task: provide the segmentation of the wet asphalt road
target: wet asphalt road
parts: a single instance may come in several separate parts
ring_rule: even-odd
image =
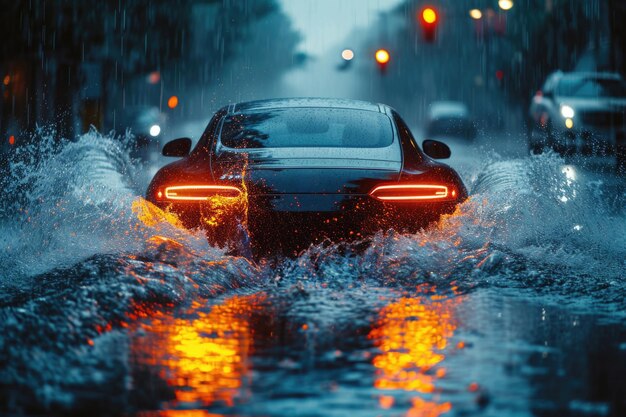
[[[469,201],[437,225],[416,235],[379,234],[366,246],[325,244],[311,248],[294,259],[255,263],[209,246],[200,234],[183,230],[142,202],[129,179],[141,174],[109,138],[86,136],[76,143],[47,153],[46,161],[30,167],[21,187],[28,188],[14,217],[2,223],[0,334],[0,410],[6,415],[269,416],[626,416],[626,302],[625,177],[613,173],[605,161],[564,160],[556,155],[527,156],[513,136],[473,146],[458,145],[452,161],[473,193]]]

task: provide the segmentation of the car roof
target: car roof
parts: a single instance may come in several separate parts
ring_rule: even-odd
[[[377,112],[384,113],[388,113],[388,107],[384,105],[380,104],[357,100],[347,99],[323,98],[279,98],[277,99],[272,99],[252,101],[239,103],[229,106],[229,113],[241,113],[241,112],[289,108],[341,108]]]
[[[622,79],[621,75],[617,73],[613,72],[600,72],[584,71],[562,72],[558,71],[552,74],[562,78],[594,78],[599,79],[620,80]]]

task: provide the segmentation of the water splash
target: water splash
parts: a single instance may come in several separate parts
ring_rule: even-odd
[[[28,388],[42,410],[58,406],[61,410],[81,408],[76,402],[85,386],[101,391],[108,381],[121,381],[106,391],[117,399],[128,393],[125,380],[131,378],[122,360],[136,341],[124,333],[131,322],[169,317],[171,310],[186,311],[192,306],[219,303],[219,300],[260,293],[269,309],[267,318],[284,320],[299,340],[329,352],[321,354],[329,365],[343,357],[336,340],[343,330],[370,329],[373,322],[395,334],[395,315],[400,311],[410,316],[401,325],[421,312],[419,288],[425,285],[436,289],[435,297],[445,295],[451,305],[437,311],[430,319],[452,312],[452,304],[478,287],[543,291],[564,296],[558,300],[578,300],[585,295],[600,301],[585,308],[611,304],[617,311],[624,306],[625,219],[600,197],[597,183],[593,184],[553,153],[515,160],[496,158],[471,174],[472,197],[436,225],[412,235],[382,231],[364,241],[346,245],[329,242],[310,247],[294,259],[254,263],[208,245],[204,233],[184,229],[175,216],[158,209],[139,196],[133,180],[138,168],[128,156],[125,140],[91,131],[74,142],[56,142],[53,135],[39,131],[40,144],[22,150],[11,162],[11,175],[3,190],[13,198],[2,200],[2,285],[19,285],[25,277],[33,277],[29,285],[10,296],[2,294],[0,351],[13,365],[0,372],[4,382]],[[415,350],[408,369],[430,377],[430,368],[442,368],[437,361],[444,346],[426,350],[432,362],[422,369],[418,360],[425,355]],[[199,321],[170,319],[184,326],[197,322],[189,349],[211,348],[211,340],[196,340],[207,328]],[[418,409],[426,404],[444,412],[450,405],[410,393]],[[306,353],[295,348],[282,366],[306,366]],[[444,338],[453,338],[454,328],[443,322],[440,327]],[[405,366],[387,369],[392,382]],[[391,403],[385,391],[379,391],[381,406]],[[10,341],[28,341],[31,350]],[[432,307],[449,303],[432,298]],[[111,405],[125,411],[128,404]],[[418,335],[424,328],[409,329]]]
[[[476,172],[470,172],[471,197],[451,215],[443,217],[437,225],[413,235],[403,235],[391,232],[380,233],[364,242],[353,245],[326,243],[312,247],[294,260],[283,260],[277,275],[284,279],[291,277],[366,277],[386,286],[405,285],[463,278],[469,286],[481,285],[480,274],[491,279],[500,272],[509,277],[523,269],[528,277],[563,268],[605,283],[621,276],[626,258],[626,227],[621,214],[613,211],[599,199],[597,184],[580,178],[576,168],[567,165],[554,153],[511,160],[495,156]],[[66,267],[94,255],[119,254],[166,258],[176,251],[180,265],[182,255],[212,261],[227,259],[223,251],[208,245],[203,232],[185,230],[174,215],[162,211],[141,198],[135,188],[139,166],[128,157],[133,136],[116,137],[91,131],[73,142],[57,141],[53,132],[40,129],[33,144],[18,151],[11,161],[11,172],[5,184],[0,228],[3,252],[0,262],[6,277],[32,276],[60,267]]]
[[[468,291],[479,286],[490,286],[552,291],[573,301],[582,296],[590,296],[603,302],[618,301],[612,306],[618,310],[624,303],[620,300],[626,293],[624,274],[626,267],[626,224],[622,214],[612,211],[609,205],[598,199],[596,190],[588,186],[589,182],[577,168],[566,165],[558,155],[546,154],[521,159],[492,161],[481,169],[471,187],[471,197],[451,215],[445,216],[434,226],[413,235],[406,235],[390,232],[377,234],[363,245],[323,244],[311,247],[296,259],[285,263],[281,273],[287,280],[303,281],[302,275],[312,277],[313,282],[345,279],[349,282],[362,280],[387,287],[411,288],[422,283],[445,284],[457,283],[461,291]]]
[[[580,274],[592,274],[604,277],[620,277],[626,257],[626,226],[623,215],[612,210],[608,201],[598,197],[592,179],[587,179],[583,170],[567,164],[555,154],[549,153],[518,160],[502,161],[492,164],[484,169],[471,190],[475,198],[483,198],[486,204],[480,218],[493,224],[491,234],[493,243],[534,261],[547,263],[560,267],[576,268]]]
[[[206,242],[200,235],[184,230],[168,221],[157,220],[147,225],[139,220],[134,212],[140,205],[135,187],[139,166],[129,156],[134,138],[130,134],[120,137],[100,134],[93,130],[72,141],[58,139],[53,131],[41,129],[34,134],[30,145],[18,149],[10,161],[10,174],[4,179],[0,229],[0,244],[3,250],[0,260],[4,278],[13,280],[42,273],[60,267],[71,265],[92,255],[135,252],[140,251],[149,237],[158,232],[168,233],[176,238],[185,239],[191,248],[207,248]]]

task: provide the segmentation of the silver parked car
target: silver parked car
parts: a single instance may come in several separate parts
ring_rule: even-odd
[[[535,95],[530,106],[531,124],[529,138],[529,149],[536,153],[548,147],[562,154],[571,154],[575,153],[603,155],[618,155],[618,162],[623,162],[626,136],[626,84],[620,75],[613,73],[591,72],[575,72],[567,73],[559,71],[549,76],[541,89]]]

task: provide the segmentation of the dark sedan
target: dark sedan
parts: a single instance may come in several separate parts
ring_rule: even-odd
[[[430,158],[448,158],[450,149],[443,143],[426,139],[421,150],[404,121],[393,109],[385,105],[349,100],[321,99],[279,99],[242,103],[225,107],[215,114],[195,148],[191,150],[191,139],[183,138],[169,142],[163,150],[163,155],[183,158],[164,167],[155,175],[147,191],[147,199],[159,207],[177,213],[188,228],[204,228],[211,243],[235,247],[242,241],[250,242],[254,254],[261,255],[271,252],[293,253],[314,242],[329,239],[333,241],[359,239],[381,230],[393,229],[405,232],[414,232],[437,220],[441,214],[453,212],[457,204],[467,197],[466,189],[455,170]]]

